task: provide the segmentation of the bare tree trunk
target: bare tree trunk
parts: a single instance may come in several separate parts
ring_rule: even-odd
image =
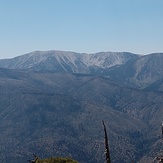
[[[110,156],[110,154],[108,142],[108,138],[106,128],[104,121],[101,123],[103,123],[105,136],[105,153],[106,159],[106,163],[111,163]]]
[[[163,140],[163,122],[161,126],[162,130],[162,142]]]

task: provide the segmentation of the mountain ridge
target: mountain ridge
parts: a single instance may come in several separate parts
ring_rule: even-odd
[[[0,67],[2,68],[15,69],[19,69],[38,72],[44,72],[67,73],[73,73],[87,75],[101,76],[109,78],[113,82],[122,85],[135,88],[144,89],[150,89],[154,83],[160,83],[163,77],[163,53],[154,53],[147,55],[139,55],[127,52],[102,52],[89,54],[83,53],[70,52],[62,51],[57,51],[54,50],[50,51],[37,51],[20,56],[10,59],[6,59],[0,60]],[[155,86],[156,90],[163,90],[161,85],[157,87]]]
[[[6,68],[17,69],[30,69],[33,67],[37,67],[37,65],[42,64],[46,64],[47,61],[53,61],[54,64],[52,66],[55,64],[59,64],[63,72],[67,72],[67,69],[68,64],[71,71],[69,72],[73,72],[80,73],[80,68],[78,69],[77,67],[81,66],[81,68],[85,70],[89,67],[94,67],[107,68],[112,67],[116,65],[120,65],[123,64],[134,56],[138,55],[126,52],[101,52],[93,54],[79,53],[74,52],[58,51],[52,50],[54,51],[37,51],[20,56],[10,59],[4,59],[0,60],[0,67]],[[48,70],[48,67],[47,66],[47,70]],[[50,70],[52,70],[53,69],[49,69]]]

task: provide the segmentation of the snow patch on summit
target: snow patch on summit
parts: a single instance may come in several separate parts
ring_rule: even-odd
[[[87,66],[88,67],[92,66],[96,66],[102,68],[107,68],[112,67],[116,65],[120,65],[126,63],[127,60],[131,58],[126,58],[124,54],[123,56],[123,53],[118,53],[108,52],[106,53],[102,52],[100,53],[99,53],[87,55],[84,56],[83,61]]]
[[[61,51],[56,51],[52,50],[54,51],[37,51],[20,56],[16,57],[12,59],[0,60],[0,66],[5,68],[20,69],[35,69],[36,65],[39,70],[39,66],[42,66],[41,68],[41,69],[45,68],[45,71],[47,67],[45,67],[42,65],[50,65],[55,69],[60,69],[59,66],[67,72],[77,72],[75,73],[89,72],[91,67],[93,67],[105,69],[118,65],[120,65],[124,64],[134,56],[136,56],[135,54],[122,52],[101,52],[92,54],[80,53]]]

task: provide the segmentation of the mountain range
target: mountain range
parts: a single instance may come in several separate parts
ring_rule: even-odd
[[[129,60],[138,55],[136,55],[131,53],[123,52],[125,53],[104,52],[93,54],[87,54],[81,53],[83,54],[73,52],[57,51],[46,51],[42,52],[40,51],[36,51],[31,53],[16,57],[12,59],[7,59],[1,60],[1,67],[7,68],[18,69],[30,69],[36,71],[42,71],[61,72],[82,73],[91,73],[91,69],[95,67],[103,69],[107,69],[111,67],[124,64]]]
[[[155,53],[147,55],[140,55],[127,52],[101,52],[93,54],[88,54],[71,52],[59,51],[37,51],[30,53],[10,59],[4,59],[0,60],[0,67],[3,68],[16,69],[29,70],[37,72],[44,72],[67,73],[86,74],[90,75],[103,76],[108,78],[115,83],[136,88],[146,88],[150,89],[150,87],[155,87],[157,90],[162,89],[161,81],[163,80],[163,53]],[[158,88],[156,88],[155,83],[156,83]]]
[[[163,64],[163,53],[155,53],[147,55],[140,55],[127,52],[103,52],[92,54],[58,51],[36,51],[31,53],[20,56],[10,59],[4,59],[0,60],[0,120],[0,127],[1,131],[0,138],[0,162],[5,163],[20,163],[30,158],[33,152],[41,157],[48,157],[57,156],[70,157],[82,163],[100,163],[104,162],[104,145],[103,141],[104,137],[102,122],[104,120],[107,126],[109,138],[109,142],[112,162],[125,163],[134,161],[141,163],[152,163],[155,158],[162,153],[161,134],[160,126],[162,121],[163,107]]]

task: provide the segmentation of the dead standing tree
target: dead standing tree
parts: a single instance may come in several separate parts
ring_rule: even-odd
[[[108,137],[105,124],[103,120],[102,122],[104,127],[105,139],[105,153],[106,159],[106,163],[111,163],[110,154],[108,142]]]
[[[163,163],[163,156],[159,157],[158,156],[159,163]],[[163,143],[163,122],[161,126],[162,136],[162,145]]]
[[[162,136],[162,147],[163,145],[163,123],[161,124]],[[160,163],[163,163],[163,158],[162,156],[161,159],[162,162]]]
[[[159,157],[158,156],[159,163],[163,163],[163,156]],[[163,143],[163,122],[161,126],[162,136],[162,145]]]
[[[163,163],[163,156],[160,156],[155,159],[158,160],[158,163]],[[162,141],[161,141],[163,145],[163,122],[161,125],[162,137]]]

